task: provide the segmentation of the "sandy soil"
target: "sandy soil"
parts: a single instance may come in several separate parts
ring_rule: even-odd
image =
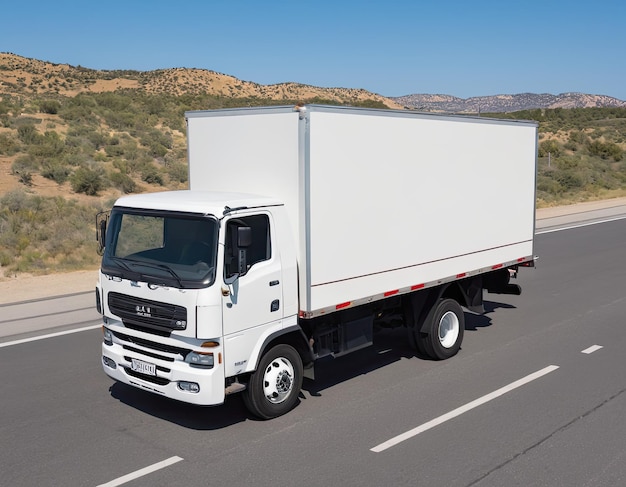
[[[35,276],[24,274],[20,274],[15,277],[10,278],[0,281],[0,304],[10,303],[61,295],[95,290],[98,274],[98,270],[86,270],[67,273],[52,274],[40,276]]]

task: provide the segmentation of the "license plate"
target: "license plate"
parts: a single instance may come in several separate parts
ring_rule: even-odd
[[[146,362],[133,358],[131,365],[131,369],[136,372],[147,375],[156,376],[156,365],[151,363]]]

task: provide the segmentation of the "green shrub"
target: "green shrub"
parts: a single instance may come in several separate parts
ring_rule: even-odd
[[[78,193],[83,193],[92,196],[96,196],[101,190],[105,188],[104,171],[101,169],[93,169],[86,167],[81,167],[75,171],[70,178],[71,185],[73,190]]]
[[[539,157],[547,157],[549,153],[552,157],[556,157],[561,154],[561,149],[560,145],[556,140],[552,139],[542,141],[539,145],[538,154]]]
[[[90,158],[88,156],[82,153],[65,153],[60,159],[63,163],[72,166],[77,167],[86,164]]]
[[[87,132],[86,136],[93,146],[94,150],[98,150],[104,147],[108,143],[108,139],[106,135],[99,131],[92,131],[88,133]]]
[[[164,146],[157,142],[151,142],[148,147],[148,151],[151,156],[155,158],[161,158],[165,156],[168,152],[168,148]]]
[[[53,114],[57,114],[62,105],[56,100],[44,100],[39,103],[39,109],[41,113]]]
[[[17,153],[20,149],[20,145],[18,141],[13,137],[9,134],[1,133],[0,136],[0,154],[4,155],[11,156]]]
[[[582,164],[582,159],[574,156],[563,156],[565,157],[554,158],[554,163],[557,168],[564,170],[574,169],[579,168]]]
[[[156,129],[153,129],[148,132],[140,136],[140,141],[143,146],[147,147],[150,154],[154,157],[163,157],[167,154],[168,150],[172,148],[173,141],[172,140],[171,134],[166,134]]]
[[[559,182],[552,178],[544,175],[543,176],[539,175],[537,181],[537,188],[538,192],[547,193],[553,195],[557,195],[561,193],[563,189]]]
[[[617,162],[621,161],[623,157],[623,151],[620,146],[612,142],[603,142],[599,140],[593,140],[587,144],[587,148],[590,155],[594,156],[598,156],[603,159],[607,159],[611,158]]]
[[[176,181],[180,183],[185,183],[188,179],[188,169],[187,165],[180,163],[174,163],[170,164],[167,170],[171,180]]]
[[[38,132],[35,126],[31,124],[26,124],[18,127],[17,131],[17,135],[20,141],[27,145],[39,143],[42,137]]]
[[[124,155],[124,147],[119,145],[106,145],[104,148],[106,154],[110,157],[120,157]]]
[[[114,159],[112,163],[113,167],[117,169],[120,173],[125,174],[129,174],[130,170],[127,161],[126,161],[122,159]]]
[[[4,213],[14,214],[27,207],[28,203],[28,197],[23,191],[19,190],[14,190],[5,194],[0,200],[0,207],[3,211],[0,214],[1,217]]]
[[[134,161],[138,159],[139,155],[139,149],[136,142],[130,139],[129,141],[122,143],[120,147],[121,147],[125,159],[130,161]]]
[[[568,136],[568,140],[576,144],[582,145],[586,143],[589,139],[587,135],[582,131],[570,131],[569,135]]]
[[[39,164],[36,159],[29,155],[23,155],[18,157],[11,165],[11,174],[16,175],[22,174],[27,172],[31,173],[39,170]]]
[[[107,110],[102,115],[109,126],[115,129],[122,130],[130,129],[140,125],[141,121],[140,115],[133,112],[118,112]]]
[[[46,178],[54,181],[59,184],[62,184],[67,181],[71,173],[71,168],[60,163],[56,162],[44,162],[42,165],[41,175]]]
[[[572,141],[568,141],[563,145],[564,149],[574,152],[578,151],[580,147],[579,144],[576,143]]]
[[[96,107],[95,103],[88,95],[82,94],[70,99],[60,108],[58,114],[62,119],[68,122],[79,123],[83,125],[99,126],[98,116],[93,112]]]
[[[554,177],[558,182],[564,190],[569,191],[583,187],[585,183],[585,181],[582,174],[579,172],[571,170],[557,170]]]
[[[65,148],[65,144],[58,133],[54,131],[46,131],[44,135],[39,137],[36,142],[31,145],[28,150],[29,154],[39,157],[55,157],[61,155]]]
[[[163,178],[158,169],[154,165],[150,164],[145,166],[142,170],[141,175],[142,180],[150,184],[157,184],[161,186],[164,184]]]
[[[136,183],[127,174],[120,172],[114,172],[109,175],[112,185],[124,193],[132,193],[136,191],[137,187]]]

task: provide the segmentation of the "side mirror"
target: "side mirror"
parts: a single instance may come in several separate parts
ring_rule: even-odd
[[[98,255],[103,255],[105,247],[107,223],[111,212],[107,211],[105,212],[99,212],[96,216],[96,240],[98,244],[97,251]]]
[[[241,277],[246,274],[248,269],[247,260],[247,248],[251,247],[252,241],[252,232],[250,227],[238,227],[237,232],[238,261],[238,273]]]
[[[229,274],[226,279],[225,283],[229,285],[233,283],[238,279],[246,274],[248,270],[247,257],[247,250],[252,244],[252,231],[250,227],[244,226],[237,226],[236,230],[231,235],[233,258],[232,267],[229,268]]]
[[[237,245],[239,249],[251,247],[252,243],[252,231],[250,227],[237,227]]]

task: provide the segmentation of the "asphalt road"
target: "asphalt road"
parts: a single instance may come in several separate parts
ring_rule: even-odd
[[[614,215],[595,219],[594,225],[563,229],[573,223],[539,224],[535,251],[540,257],[536,269],[521,269],[518,281],[524,291],[521,296],[487,295],[487,314],[480,316],[467,314],[464,346],[457,356],[441,363],[420,359],[406,346],[402,329],[382,333],[374,347],[319,365],[316,382],[305,382],[300,404],[288,415],[266,422],[251,419],[238,396],[231,397],[223,407],[195,408],[111,382],[100,369],[100,333],[92,292],[47,300],[0,306],[0,368],[5,379],[0,407],[0,486],[207,486],[218,485],[345,486],[601,486],[626,485],[626,221]]]

